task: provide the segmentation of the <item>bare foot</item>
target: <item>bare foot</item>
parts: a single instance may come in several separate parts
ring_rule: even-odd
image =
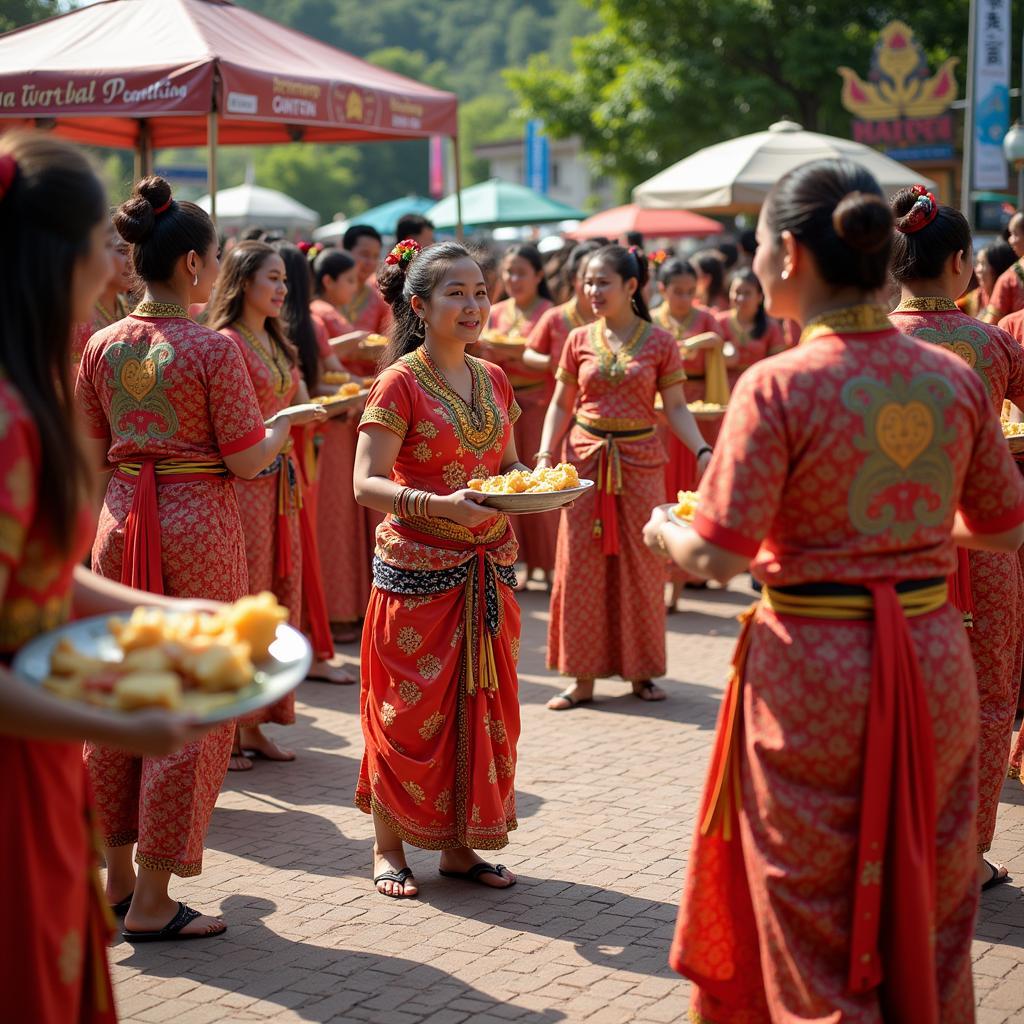
[[[124,919],[125,930],[131,932],[151,932],[160,930],[170,923],[178,912],[178,903],[166,895],[160,902],[144,910],[136,906],[135,900]],[[227,926],[223,920],[217,917],[206,915],[200,915],[184,926],[178,934],[182,936],[195,935],[214,935],[226,931]]]
[[[228,771],[233,771],[237,772],[248,771],[253,768],[253,763],[251,759],[244,755],[240,746],[239,729],[236,727],[234,739],[228,767]]]
[[[358,680],[356,675],[342,663],[340,657],[336,655],[329,660],[314,661],[306,677],[308,681],[320,681],[338,685],[348,685],[355,684]]]
[[[665,700],[667,696],[663,690],[650,680],[641,680],[633,682],[633,695],[639,699],[646,702],[656,702]]]
[[[439,866],[441,871],[456,872],[462,874],[470,871],[474,866],[485,862],[476,852],[471,849],[463,847],[455,849],[441,851]],[[508,888],[517,882],[516,876],[507,868],[503,868],[500,876],[490,872],[481,872],[473,880],[489,887],[500,889]]]
[[[983,892],[1012,880],[1005,865],[993,863],[987,860],[983,854],[979,854],[977,869],[977,877],[979,887]]]
[[[559,711],[566,710],[582,704],[592,703],[593,698],[594,680],[577,679],[574,685],[549,700],[546,705],[547,709]]]
[[[263,733],[259,726],[247,727],[242,726],[240,730],[240,747],[247,753],[254,752],[268,760],[282,762],[289,762],[295,759],[294,752],[281,747],[271,738]]]
[[[411,873],[401,881],[379,877],[388,872],[400,873],[408,869],[404,849],[388,850],[380,850],[374,846],[373,871],[377,892],[395,898],[409,898],[418,894],[418,886],[414,877]]]

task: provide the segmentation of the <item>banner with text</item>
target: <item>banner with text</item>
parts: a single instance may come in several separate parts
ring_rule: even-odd
[[[972,97],[972,187],[976,190],[1004,190],[1008,184],[1007,162],[1003,153],[1002,142],[1009,126],[1010,97],[1009,90],[1011,55],[1010,43],[1011,21],[1010,0],[974,0],[974,39]]]

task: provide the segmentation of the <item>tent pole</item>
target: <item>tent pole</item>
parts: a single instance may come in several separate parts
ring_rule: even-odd
[[[136,181],[153,173],[153,164],[152,141],[149,119],[139,119],[139,130],[134,163],[134,177]]]
[[[462,186],[461,159],[458,134],[452,136],[454,156],[455,187],[456,193],[456,236],[459,241],[464,240],[464,233],[461,190]]]
[[[217,226],[217,158],[218,136],[218,115],[214,109],[208,115],[207,137],[208,159],[208,185],[210,197],[210,215],[216,229]]]

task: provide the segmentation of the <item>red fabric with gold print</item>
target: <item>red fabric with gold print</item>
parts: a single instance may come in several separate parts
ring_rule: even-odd
[[[5,929],[0,944],[0,989],[4,998],[3,1019],[36,1024],[112,1024],[116,1019],[105,949],[111,925],[98,883],[97,861],[90,821],[92,799],[79,743],[44,742],[1,736],[0,767],[5,783],[0,789],[0,865],[5,913],[20,926]],[[38,490],[42,468],[36,427],[13,387],[0,379],[0,597],[0,657],[6,660],[34,635],[60,625],[68,617],[73,569],[90,545],[94,519],[84,508],[72,548],[65,556],[54,548],[39,513]]]

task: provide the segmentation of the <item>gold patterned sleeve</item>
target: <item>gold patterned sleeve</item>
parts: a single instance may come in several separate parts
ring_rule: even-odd
[[[663,390],[674,385],[679,384],[687,380],[686,372],[682,369],[678,369],[660,377],[657,382],[657,386],[658,390]]]
[[[403,374],[394,368],[389,368],[380,375],[371,387],[359,424],[360,430],[369,425],[382,425],[403,440],[408,434],[412,408],[412,404],[407,382]]]
[[[555,374],[556,380],[564,383],[576,385],[578,382],[578,378],[563,366],[559,366]]]
[[[38,450],[38,444],[27,416],[17,409],[15,401],[8,401],[6,393],[0,391],[0,562],[15,565],[21,558],[29,527],[36,514],[36,488],[37,484],[36,459],[33,453]]]
[[[516,400],[514,398],[508,410],[509,420],[511,424],[515,424],[519,419],[522,413],[521,408]]]

